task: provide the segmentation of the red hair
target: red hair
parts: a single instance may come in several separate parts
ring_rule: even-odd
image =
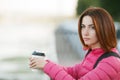
[[[87,9],[81,14],[81,15],[79,19],[78,26],[78,31],[80,39],[82,43],[85,48],[90,48],[84,43],[81,33],[81,26],[82,20],[84,16],[90,16],[92,19],[95,26],[95,28],[96,34],[101,46],[101,48],[107,52],[109,52],[111,49],[116,47],[117,43],[116,33],[114,24],[113,20],[111,16],[105,9],[97,7],[91,7]]]

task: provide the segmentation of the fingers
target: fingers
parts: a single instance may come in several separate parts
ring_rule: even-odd
[[[35,58],[30,58],[30,64],[29,62],[30,68],[35,68],[36,67],[36,63]]]
[[[32,64],[31,63],[30,68],[36,68],[36,64],[34,64],[36,63]]]
[[[35,58],[32,57],[28,59],[30,60],[30,62],[29,66],[31,67],[29,68],[39,69],[43,69],[44,66],[47,62],[43,59],[45,58],[39,58],[33,57]]]
[[[32,57],[28,59],[30,59],[30,65],[29,63],[30,67],[31,68],[39,68],[39,67],[41,64],[42,59],[34,57],[33,59]]]

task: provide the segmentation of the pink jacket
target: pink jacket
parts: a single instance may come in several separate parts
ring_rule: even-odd
[[[104,52],[102,49],[98,48],[99,49],[95,49],[90,52],[83,60],[80,64],[76,64],[75,66],[71,67],[64,67],[56,64],[50,61],[47,61],[49,62],[45,65],[44,70],[44,72],[49,75],[52,79],[53,80],[120,80],[120,59],[113,56],[111,56],[107,58],[105,58],[100,61],[95,69],[93,69],[93,67],[96,61]],[[118,53],[118,51],[114,48],[115,49],[111,50]]]

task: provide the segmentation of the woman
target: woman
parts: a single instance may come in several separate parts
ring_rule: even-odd
[[[81,15],[79,19],[78,26],[78,28],[79,36],[85,50],[88,50],[88,53],[81,63],[74,65],[76,66],[70,67],[65,67],[58,65],[54,63],[49,60],[45,60],[37,58],[30,58],[30,67],[33,68],[42,70],[51,77],[52,80],[120,80],[120,59],[114,56],[112,56],[102,59],[94,69],[94,65],[100,56],[104,54],[107,54],[112,51],[114,54],[118,54],[118,50],[116,48],[117,42],[115,28],[112,18],[108,12],[102,8],[96,7],[91,7],[87,9],[81,14]]]

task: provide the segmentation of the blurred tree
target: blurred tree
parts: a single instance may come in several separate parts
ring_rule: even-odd
[[[120,22],[120,7],[119,9],[120,1],[118,0],[100,0],[101,7],[105,8],[112,16],[114,20],[118,21],[119,20]]]
[[[76,11],[76,14],[79,15],[87,8],[90,6],[99,6],[99,1],[97,0],[78,0]]]
[[[77,9],[77,15],[81,14],[83,10],[84,11],[88,6],[89,8],[89,6],[88,2],[87,4],[85,0],[78,0]]]
[[[120,12],[119,3],[120,1],[118,0],[110,0],[112,1],[108,0],[78,0],[76,11],[76,15],[78,16],[79,15],[87,8],[91,6],[97,6],[95,7],[99,6],[107,10],[112,16],[115,21],[120,21]]]

